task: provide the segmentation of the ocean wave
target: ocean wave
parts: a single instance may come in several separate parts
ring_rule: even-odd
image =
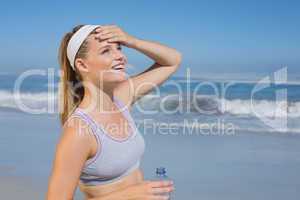
[[[245,116],[262,117],[260,116],[269,117],[300,117],[300,102],[292,102],[265,100],[234,99],[232,100],[215,98],[214,96],[204,95],[199,95],[189,98],[180,96],[176,94],[169,94],[159,97],[152,95],[146,95],[136,102],[135,106],[142,111],[145,110],[152,110],[164,112],[173,112],[179,114],[197,113],[201,115],[224,115]],[[24,111],[24,107],[36,109],[46,108],[50,106],[54,107],[57,111],[57,92],[52,94],[47,92],[31,93],[28,92],[19,94],[19,96],[7,90],[0,90],[0,107],[5,108],[12,108],[19,109]]]
[[[2,90],[0,90],[0,108],[2,108],[7,109],[7,108],[16,110],[20,111],[36,113],[45,112],[45,108],[49,108],[49,106],[53,107],[57,107],[57,93],[49,94],[51,93],[45,92],[34,93],[26,92],[17,94],[10,91]]]
[[[157,109],[168,112],[177,110],[179,112],[185,113],[189,112],[202,114],[207,115],[222,115],[227,114],[232,115],[264,117],[278,117],[276,118],[285,117],[300,117],[300,102],[275,101],[269,100],[264,100],[234,99],[230,100],[226,99],[218,99],[213,96],[205,95],[199,95],[189,98],[176,95],[170,95],[158,98],[155,96],[151,96],[149,95],[142,98],[141,103],[141,107],[146,110]]]
[[[292,102],[280,101],[258,100],[252,100],[254,101],[248,100],[224,100],[224,99],[219,102],[222,102],[223,106],[221,106],[221,112],[224,113],[229,113],[235,115],[253,115],[257,116],[274,117],[300,117],[300,102]]]

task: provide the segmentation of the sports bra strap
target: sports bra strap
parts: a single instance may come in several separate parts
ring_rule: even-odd
[[[118,108],[122,110],[121,111],[125,116],[126,118],[129,122],[130,123],[132,124],[133,122],[133,120],[129,112],[129,110],[127,106],[128,105],[125,105],[123,101],[122,101],[116,97],[114,97],[114,99]]]
[[[97,150],[95,155],[91,158],[86,161],[85,166],[85,167],[89,165],[95,161],[99,156],[100,155],[102,146],[100,136],[100,135],[96,133],[98,133],[97,128],[97,126],[93,120],[88,116],[85,113],[81,112],[80,112],[77,108],[75,112],[74,112],[70,118],[74,117],[78,117],[86,122],[88,126],[90,126],[92,130],[92,133],[96,139],[97,145]],[[89,130],[88,132],[90,132]]]
[[[73,113],[73,115],[77,115],[82,119],[90,126],[91,126],[92,130],[94,133],[95,135],[97,130],[97,125],[94,121],[93,119],[92,119],[86,114],[80,110],[79,109],[75,109],[77,110]]]

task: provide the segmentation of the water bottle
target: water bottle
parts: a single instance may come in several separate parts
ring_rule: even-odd
[[[166,169],[163,167],[158,167],[157,169],[156,167],[155,180],[158,181],[168,181],[172,180],[166,175]],[[168,199],[171,199],[171,192],[170,193],[166,193],[160,194],[158,195],[169,196],[170,198]]]

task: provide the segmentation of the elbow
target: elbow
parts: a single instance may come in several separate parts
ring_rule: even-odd
[[[176,51],[174,58],[174,65],[177,71],[177,67],[178,69],[182,61],[182,54],[178,51]]]
[[[182,56],[181,52],[178,52],[178,57],[177,55],[178,59],[177,57],[178,65],[180,65],[182,61]]]
[[[175,60],[174,58],[175,64],[175,65],[179,67],[180,63],[181,65],[182,60],[182,56],[181,52],[177,51],[176,50],[175,56]]]

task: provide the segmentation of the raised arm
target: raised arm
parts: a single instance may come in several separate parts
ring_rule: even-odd
[[[134,45],[132,47],[137,50],[143,53],[152,59],[153,59],[154,63],[148,68],[144,71],[136,75],[130,77],[127,81],[123,83],[118,87],[122,96],[124,101],[125,101],[130,105],[135,104],[133,103],[144,95],[148,93],[154,88],[159,86],[171,76],[177,70],[180,65],[181,61],[181,54],[176,50],[172,48],[163,45],[156,42],[147,41],[145,40],[135,39]],[[129,92],[122,92],[127,90]]]
[[[91,154],[91,143],[93,142],[92,138],[92,134],[86,134],[90,129],[85,128],[83,121],[78,118],[73,118],[68,121],[63,128],[61,137],[56,147],[56,151],[51,174],[48,185],[48,190],[46,196],[46,200],[72,200],[75,191],[77,186],[82,168],[85,162]]]
[[[142,40],[132,36],[128,34],[121,29],[117,26],[104,26],[98,29],[99,33],[98,37],[109,42],[118,42],[130,48],[133,48],[151,58],[155,62],[151,66],[144,71],[136,75],[129,77],[129,79],[119,84],[115,92],[116,95],[125,102],[129,107],[138,99],[142,96],[150,92],[153,88],[158,86],[168,79],[178,68],[181,62],[181,53],[174,49],[175,48],[168,47],[157,42]]]

